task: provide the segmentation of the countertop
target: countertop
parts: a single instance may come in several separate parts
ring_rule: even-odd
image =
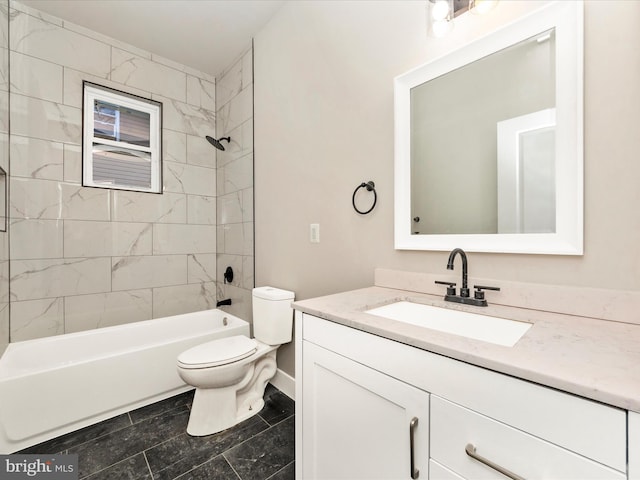
[[[561,390],[625,409],[640,412],[640,325],[491,304],[487,307],[475,307],[446,302],[439,296],[375,286],[352,291],[294,302],[294,309],[334,322],[475,365]],[[513,347],[506,347],[442,332],[365,313],[366,310],[402,300],[527,322],[534,324]]]

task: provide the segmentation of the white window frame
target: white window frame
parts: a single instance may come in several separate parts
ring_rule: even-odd
[[[162,103],[84,81],[83,86],[83,186],[154,193],[162,193]],[[147,188],[139,186],[112,184],[107,184],[93,181],[93,146],[95,142],[109,147],[123,148],[127,150],[149,153],[151,158],[151,187]],[[149,147],[137,145],[123,141],[114,141],[94,136],[94,104],[96,100],[104,101],[112,104],[129,108],[150,114]]]

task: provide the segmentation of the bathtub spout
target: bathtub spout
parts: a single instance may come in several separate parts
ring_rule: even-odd
[[[223,306],[226,305],[230,305],[232,304],[232,300],[229,298],[230,299],[226,299],[219,301],[217,301],[217,307]]]

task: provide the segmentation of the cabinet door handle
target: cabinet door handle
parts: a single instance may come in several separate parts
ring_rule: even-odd
[[[524,480],[524,478],[493,462],[492,461],[481,456],[476,453],[476,447],[472,444],[466,444],[465,451],[468,456],[481,463],[495,470],[509,478],[513,480]]]
[[[415,431],[418,425],[418,417],[413,417],[410,422],[409,430],[410,438],[410,470],[412,479],[418,479],[419,475],[419,469],[415,468],[415,464],[414,439]]]

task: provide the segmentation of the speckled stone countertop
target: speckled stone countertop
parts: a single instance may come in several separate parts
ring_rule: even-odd
[[[484,307],[466,306],[443,301],[441,296],[374,286],[367,288],[295,302],[293,307],[297,310],[334,322],[475,365],[555,388],[618,407],[640,412],[640,325],[588,318],[499,305]],[[403,300],[527,322],[534,324],[513,347],[506,347],[442,332],[365,313],[365,310]]]

